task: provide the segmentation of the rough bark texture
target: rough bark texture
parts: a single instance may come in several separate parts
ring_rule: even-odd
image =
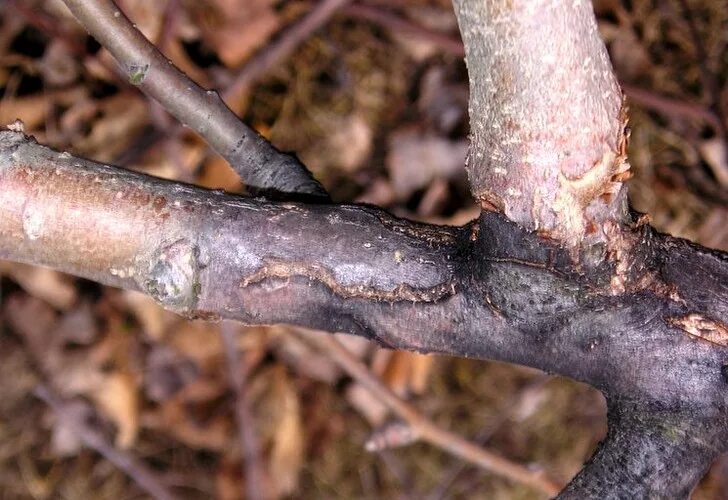
[[[726,444],[728,429],[728,388],[725,371],[728,353],[728,257],[637,225],[621,230],[612,258],[585,272],[572,261],[569,250],[522,228],[498,214],[485,211],[479,220],[459,229],[410,223],[369,207],[284,204],[242,198],[168,182],[82,160],[41,147],[18,132],[0,132],[0,258],[45,265],[114,286],[144,291],[168,308],[191,317],[230,318],[249,324],[285,323],[361,335],[391,347],[505,361],[528,365],[590,383],[605,392],[612,405],[611,439],[565,494],[578,497],[619,495],[619,491],[645,491],[658,496],[684,494]],[[620,272],[625,292],[616,295],[611,284]]]
[[[626,118],[621,91],[613,74],[607,52],[600,38],[590,0],[456,0],[454,4],[465,47],[470,83],[471,148],[468,157],[468,171],[473,193],[487,209],[500,211],[522,226],[576,246],[584,241],[605,241],[604,222],[623,221],[626,214],[626,196],[621,181],[627,176],[625,123]]]
[[[249,187],[268,193],[277,192],[326,198],[326,192],[294,155],[281,153],[255,131],[242,122],[225,104],[216,91],[205,91],[178,69],[155,48],[111,0],[63,0],[67,6],[94,38],[117,59],[121,71],[131,83],[162,104],[166,110],[182,123],[194,129],[237,171]]]

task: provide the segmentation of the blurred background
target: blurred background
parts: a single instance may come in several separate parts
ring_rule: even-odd
[[[111,289],[44,269],[0,261],[0,498],[146,498],[143,480],[169,485],[180,498],[249,498],[252,466],[264,498],[490,498],[501,499],[544,498],[544,494],[477,468],[424,443],[370,453],[364,449],[371,434],[396,419],[384,404],[294,329],[284,326],[253,328],[181,320],[140,294]],[[218,89],[241,117],[283,150],[295,151],[338,202],[368,202],[414,220],[460,225],[478,216],[462,169],[467,146],[467,75],[450,0],[364,0],[335,2],[315,0],[119,0],[120,7],[173,62],[203,87]],[[632,110],[630,157],[635,177],[628,183],[634,208],[650,214],[657,229],[728,251],[728,50],[728,2],[703,0],[599,0],[595,2],[600,28]],[[26,131],[53,148],[158,176],[240,193],[245,190],[232,170],[193,133],[180,127],[161,109],[115,73],[115,62],[73,19],[59,0],[0,0],[0,124],[22,119]],[[542,470],[563,485],[579,470],[607,430],[602,395],[585,385],[513,365],[385,351],[363,340],[341,336],[340,340],[392,390],[440,426],[515,461]],[[728,461],[720,459],[692,497],[698,499],[728,498]],[[240,437],[246,427],[260,451],[246,462]],[[134,458],[136,468],[119,467],[112,457]],[[45,387],[51,406],[36,396],[39,385]]]

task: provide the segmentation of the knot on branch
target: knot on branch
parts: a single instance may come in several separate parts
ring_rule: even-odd
[[[189,313],[195,309],[201,290],[199,274],[201,266],[200,261],[200,252],[198,246],[190,240],[180,239],[161,248],[149,261],[149,269],[142,284],[142,289],[163,306],[182,314]]]

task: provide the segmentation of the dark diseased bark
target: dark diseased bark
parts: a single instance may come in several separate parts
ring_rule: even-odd
[[[693,487],[702,477],[713,460],[724,448],[720,443],[725,437],[716,426],[698,438],[690,431],[689,426],[698,423],[675,420],[674,415],[661,412],[645,412],[643,408],[634,408],[627,412],[616,408],[609,411],[609,434],[588,464],[574,479],[558,498],[576,500],[586,498],[613,499],[636,498],[687,498]]]
[[[39,146],[15,131],[0,133],[0,257],[49,266],[111,285],[144,291],[166,307],[191,317],[230,318],[249,324],[287,323],[366,336],[391,347],[505,361],[532,366],[585,381],[601,389],[626,417],[614,421],[612,437],[591,467],[613,472],[617,464],[632,464],[619,472],[619,484],[641,486],[649,473],[662,478],[670,492],[681,493],[689,480],[675,482],[659,474],[670,450],[699,449],[683,467],[690,478],[696,477],[725,446],[728,409],[728,385],[723,374],[728,342],[728,257],[636,225],[622,233],[620,255],[574,265],[570,251],[491,212],[463,228],[429,226],[398,219],[372,207],[309,205],[247,199],[156,179],[83,160]],[[603,472],[586,470],[570,491],[579,492],[584,479]],[[620,271],[625,291],[616,295],[611,282]],[[634,452],[621,449],[627,438],[635,442]],[[632,440],[638,434],[644,445]],[[626,418],[630,425],[619,431]]]

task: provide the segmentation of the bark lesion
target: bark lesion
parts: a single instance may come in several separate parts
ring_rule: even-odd
[[[457,292],[456,280],[446,281],[436,285],[427,287],[419,287],[405,283],[401,283],[390,289],[379,288],[367,283],[353,284],[343,284],[337,278],[334,272],[317,262],[299,262],[270,258],[266,258],[263,265],[259,269],[242,279],[239,287],[244,288],[270,280],[284,280],[296,277],[302,277],[325,285],[334,295],[347,299],[360,299],[392,303],[405,301],[415,303],[432,303],[453,295]],[[395,251],[393,258],[397,261],[398,255]]]
[[[668,323],[673,326],[678,328],[689,335],[721,346],[728,347],[728,325],[702,314],[692,313],[685,316],[679,317],[672,317],[668,319]]]

